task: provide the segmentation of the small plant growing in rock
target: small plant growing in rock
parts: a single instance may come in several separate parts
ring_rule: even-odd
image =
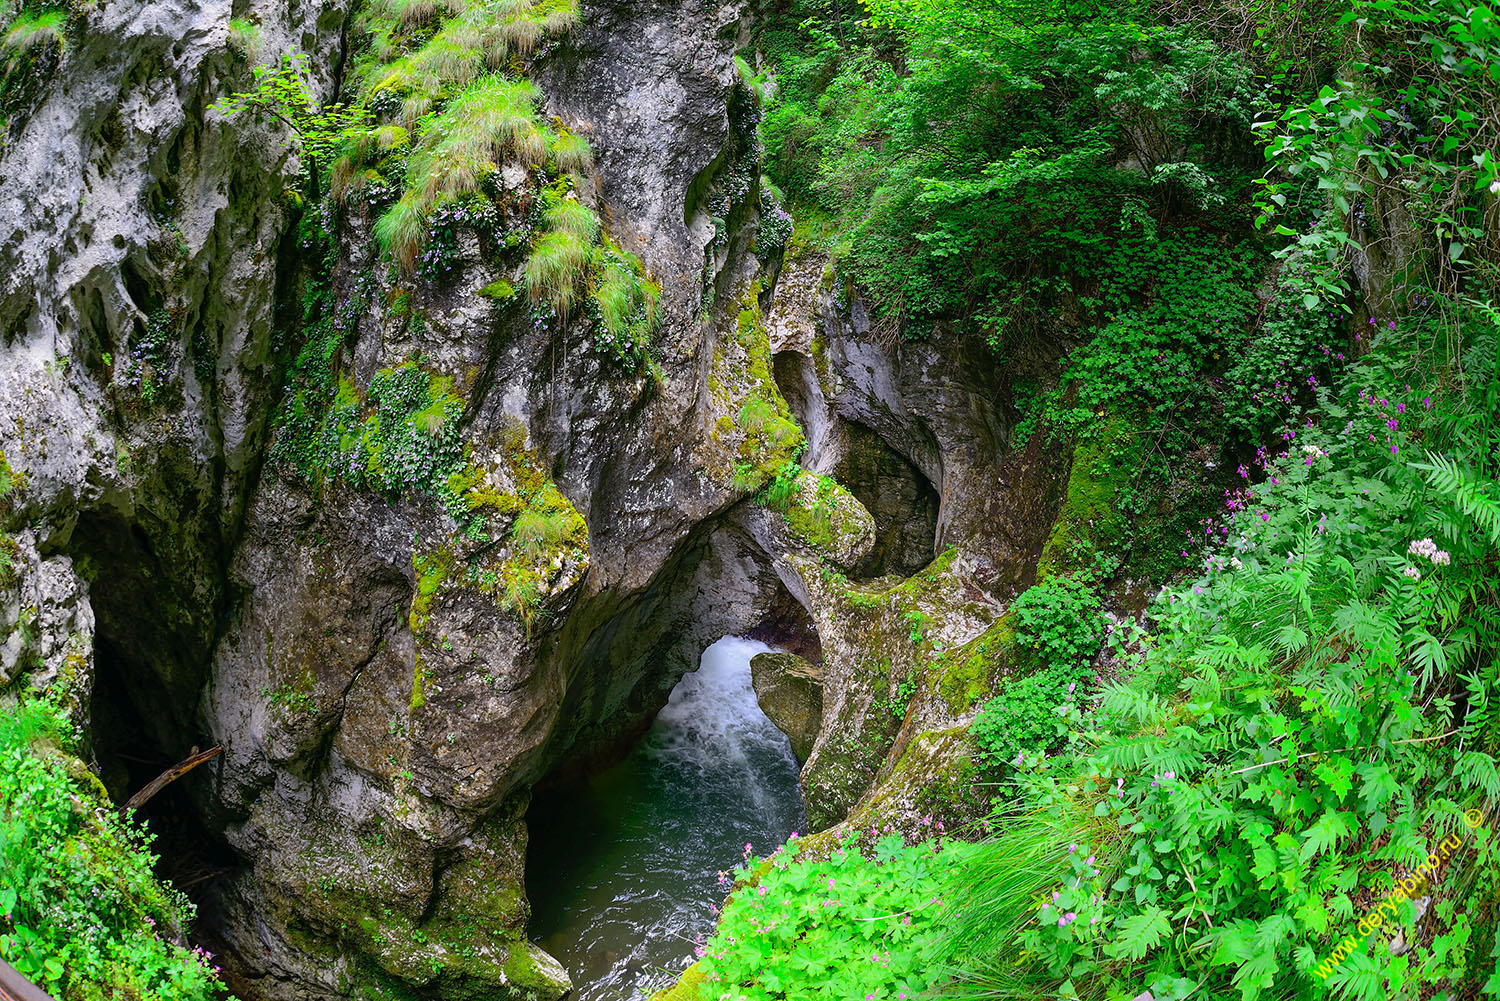
[[[911,609],[904,614],[903,619],[909,629],[909,640],[914,644],[920,644],[926,637],[926,628],[932,620],[921,609]]]
[[[802,467],[795,461],[789,460],[780,466],[775,475],[762,491],[760,499],[767,507],[784,512],[795,499],[800,491],[798,480],[802,472]]]
[[[254,81],[250,89],[226,96],[209,107],[228,120],[246,112],[265,114],[291,129],[309,167],[309,179],[313,196],[319,196],[319,170],[335,161],[347,146],[367,134],[369,114],[365,109],[338,104],[321,105],[313,97],[306,83],[308,58],[306,53],[297,52],[288,56],[276,67],[256,66],[253,71]]]
[[[524,551],[534,554],[563,542],[571,532],[574,513],[570,510],[551,510],[535,507],[529,507],[518,514],[512,530],[513,538]]]

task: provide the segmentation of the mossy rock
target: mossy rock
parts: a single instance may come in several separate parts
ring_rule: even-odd
[[[852,494],[830,477],[804,471],[799,476],[791,499],[784,514],[786,524],[797,539],[837,566],[846,569],[854,567],[867,555],[874,542],[875,525],[872,516]]]
[[[1126,519],[1118,508],[1120,490],[1131,482],[1137,471],[1135,463],[1116,461],[1121,447],[1138,448],[1130,438],[1128,426],[1119,418],[1111,418],[1099,427],[1097,434],[1075,445],[1065,499],[1038,562],[1037,581],[1043,582],[1052,577],[1087,568],[1092,561],[1092,554],[1110,549],[1125,535]]]
[[[966,712],[994,693],[999,681],[1015,663],[1017,655],[1014,612],[1008,612],[997,619],[980,634],[959,648],[947,652],[936,658],[931,674],[938,692],[951,712],[957,715]]]
[[[652,996],[648,1001],[699,1001],[704,996],[707,983],[707,975],[696,962],[684,971],[676,983]]]
[[[788,736],[793,751],[800,763],[808,759],[822,723],[823,699],[823,676],[821,668],[792,653],[761,653],[751,659],[752,680],[758,704],[777,727]]]
[[[890,824],[921,827],[919,817],[930,816],[942,820],[948,829],[985,815],[990,799],[974,790],[973,780],[978,770],[972,758],[966,726],[961,725],[938,730],[923,731],[909,741],[894,764],[849,818],[848,824],[861,830]],[[913,828],[908,834],[933,833]]]

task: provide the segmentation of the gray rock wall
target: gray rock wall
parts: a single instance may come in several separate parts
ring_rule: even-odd
[[[908,639],[910,611],[938,618],[929,635],[955,647],[982,633],[1029,570],[1055,510],[1057,470],[1043,457],[1005,454],[1004,390],[968,350],[878,341],[859,307],[836,309],[818,263],[777,273],[754,256],[759,178],[754,107],[730,61],[747,30],[743,5],[634,0],[585,3],[580,25],[534,69],[549,112],[591,140],[598,162],[578,191],[663,287],[658,374],[623,372],[593,348],[583,320],[549,326],[476,293],[510,274],[466,237],[448,277],[409,288],[375,256],[371,215],[355,207],[342,222],[328,284],[347,324],[340,348],[350,382],[365,389],[379,371],[417,357],[463,399],[462,439],[496,496],[546,486],[588,529],[529,568],[538,597],[522,606],[484,579],[483,570],[527,562],[504,511],[471,534],[429,495],[381,496],[328,477],[312,482],[267,459],[289,343],[295,347],[309,263],[294,231],[296,170],[287,136],[262,120],[221,121],[206,108],[250,80],[250,59],[229,42],[230,5],[115,1],[76,12],[31,103],[11,117],[0,167],[0,413],[0,685],[64,688],[113,793],[132,785],[131,756],[172,760],[211,740],[226,751],[183,785],[226,870],[204,890],[202,934],[225,952],[232,987],[246,998],[330,998],[387,993],[435,998],[561,997],[567,975],[527,940],[523,886],[528,789],[545,776],[607,755],[645,726],[704,647],[728,632],[791,637],[823,663],[823,715],[800,728],[813,816],[839,822],[925,728],[957,725],[969,711],[929,685],[900,717],[891,700],[932,651]],[[261,59],[298,49],[313,54],[314,88],[331,98],[344,68],[348,6],[257,3],[233,13],[259,21]],[[856,493],[802,473],[786,515],[751,498],[793,453],[742,416],[753,400],[798,417],[811,443],[804,463],[825,474],[875,455]],[[882,604],[851,615],[847,583],[874,568],[909,572],[951,543],[965,551],[904,592],[894,579],[867,586]],[[424,322],[406,323],[387,304],[406,291]]]

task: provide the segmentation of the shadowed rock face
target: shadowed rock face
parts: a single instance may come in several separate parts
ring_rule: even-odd
[[[1026,577],[1053,520],[1062,470],[1045,454],[1005,452],[1005,388],[970,349],[876,342],[861,311],[834,308],[817,259],[761,265],[752,252],[759,205],[753,99],[737,84],[731,56],[746,31],[743,5],[644,0],[585,2],[580,25],[534,69],[550,112],[591,139],[598,166],[579,191],[663,287],[658,377],[621,371],[594,349],[586,318],[551,326],[475,293],[510,274],[465,237],[447,278],[404,288],[375,253],[371,216],[354,207],[341,228],[329,285],[348,324],[339,354],[356,387],[414,357],[462,397],[461,439],[497,494],[545,483],[586,521],[587,533],[537,563],[535,601],[519,604],[483,577],[485,569],[527,556],[504,514],[469,533],[431,496],[360,491],[329,475],[313,484],[268,459],[284,375],[273,363],[298,336],[307,264],[285,190],[297,183],[286,137],[247,119],[224,124],[203,109],[250,79],[250,65],[227,45],[230,5],[116,0],[76,20],[0,155],[0,203],[12,224],[0,244],[0,448],[13,489],[0,497],[0,687],[21,678],[61,691],[91,732],[95,760],[113,791],[131,786],[130,758],[175,762],[195,744],[223,743],[225,753],[180,786],[223,873],[202,887],[203,936],[225,954],[232,987],[246,999],[328,999],[381,990],[441,999],[560,998],[567,975],[526,938],[524,813],[532,784],[607,755],[646,726],[705,646],[726,633],[765,635],[819,664],[783,656],[757,669],[757,690],[795,740],[811,815],[825,826],[842,820],[911,746],[951,760],[963,742],[918,740],[929,729],[956,733],[1000,668],[981,665],[957,699],[929,667],[928,653],[980,637]],[[847,480],[849,490],[802,473],[786,513],[758,504],[735,474],[768,452],[740,416],[752,398],[797,416],[811,443],[804,464]],[[343,67],[348,5],[254,2],[263,53],[313,52],[316,88],[331,98]],[[950,543],[963,548],[903,591],[892,576],[851,604],[849,579],[915,571]],[[386,307],[404,290],[425,322],[410,325]],[[925,647],[912,639],[914,610],[930,620]]]
[[[766,715],[790,739],[792,750],[800,763],[807,760],[821,725],[823,694],[823,677],[819,667],[791,653],[765,653],[751,659],[752,680],[758,704]]]

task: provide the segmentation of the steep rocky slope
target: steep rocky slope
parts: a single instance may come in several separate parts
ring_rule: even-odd
[[[327,100],[339,91],[358,43],[353,11],[342,5],[236,7],[119,1],[73,12],[62,35],[29,48],[22,70],[39,82],[11,94],[0,193],[13,226],[5,236],[0,428],[5,474],[0,683],[65,691],[117,798],[140,780],[140,761],[169,762],[211,742],[226,748],[176,802],[216,868],[204,897],[203,935],[228,953],[232,987],[247,997],[561,997],[567,975],[526,939],[524,816],[530,787],[556,769],[582,767],[643,728],[705,645],[722,634],[759,631],[822,665],[821,723],[803,771],[811,818],[827,827],[862,802],[895,822],[964,803],[933,777],[966,768],[961,726],[1007,667],[1003,608],[1030,579],[1064,497],[1067,457],[1007,452],[1008,390],[969,348],[881,340],[856,298],[841,306],[817,255],[781,256],[761,240],[754,100],[731,62],[749,22],[742,6],[618,0],[586,4],[576,26],[528,59],[548,115],[595,149],[570,192],[662,288],[654,365],[628,370],[600,348],[589,312],[547,316],[525,301],[523,269],[462,225],[441,275],[406,274],[379,256],[371,204],[299,206],[296,149],[275,122],[206,110],[284,52],[312,52],[312,89]],[[355,422],[413,393],[416,427],[461,455],[460,508],[427,490],[372,488],[367,471],[299,466],[283,444],[302,432],[286,370],[313,332],[314,305],[330,338],[325,359]],[[543,188],[504,164],[506,228],[520,228]],[[753,499],[769,483],[783,492],[785,514]]]

